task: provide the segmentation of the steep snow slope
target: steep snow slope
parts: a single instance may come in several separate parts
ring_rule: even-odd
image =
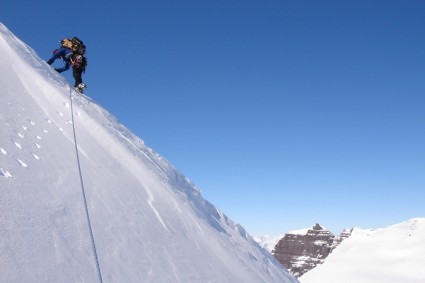
[[[382,229],[363,229],[355,228],[351,236],[343,241],[327,258],[323,264],[318,266],[299,278],[302,283],[340,282],[353,283],[421,283],[425,282],[425,218],[416,218],[405,222]]]
[[[203,199],[198,189],[163,158],[144,145],[142,141],[117,122],[108,112],[87,97],[73,93],[72,105],[69,96],[69,84],[46,64],[27,46],[0,24],[0,52],[2,56],[0,67],[0,262],[1,282],[94,282],[98,280],[85,211],[78,167],[80,165],[103,282],[242,282],[298,282],[271,255],[263,250],[242,227],[234,223],[212,205]],[[73,127],[75,125],[80,163],[77,163]],[[72,118],[71,105],[74,110],[74,124]]]

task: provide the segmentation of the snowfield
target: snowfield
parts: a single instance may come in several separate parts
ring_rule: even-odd
[[[70,101],[70,87],[66,80],[49,66],[29,47],[17,38],[0,23],[0,83],[1,87],[0,124],[0,282],[99,282],[99,275],[107,282],[165,282],[234,283],[265,282],[299,282],[267,252],[260,247],[247,232],[202,197],[199,189],[167,161],[148,147],[105,110],[88,97],[71,91],[72,97]],[[89,231],[91,226],[101,274],[97,273],[95,257]],[[91,225],[89,227],[85,208],[83,189],[85,193]],[[78,151],[77,159],[74,127]]]

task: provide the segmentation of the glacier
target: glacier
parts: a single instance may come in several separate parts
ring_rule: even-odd
[[[123,282],[203,282],[235,283],[264,282],[298,282],[274,257],[260,247],[246,231],[213,205],[203,198],[200,189],[164,158],[147,146],[112,115],[89,97],[75,92],[63,77],[46,64],[34,51],[0,23],[0,50],[2,57],[0,68],[0,128],[0,266],[1,282]],[[101,274],[97,274],[95,252]],[[88,216],[86,212],[84,199],[86,199]],[[90,238],[91,227],[94,243]]]

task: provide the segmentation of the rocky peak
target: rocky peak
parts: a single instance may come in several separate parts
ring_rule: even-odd
[[[319,224],[317,223],[313,226],[313,230],[324,230],[324,228]]]
[[[321,226],[321,225],[317,223],[304,234],[294,234],[288,233],[281,239],[277,243],[272,253],[282,264],[296,276],[299,277],[319,264],[323,263],[324,259],[345,239],[351,235],[351,230],[345,230],[338,236],[333,235],[332,233]]]

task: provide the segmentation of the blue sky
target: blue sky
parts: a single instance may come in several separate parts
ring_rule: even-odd
[[[2,0],[0,4],[0,21],[44,58],[48,59],[62,37],[79,36],[87,45],[88,68],[82,79],[88,84],[87,94],[108,110],[157,152],[169,160],[203,190],[204,197],[253,234],[277,234],[289,230],[308,227],[318,222],[335,232],[347,227],[357,226],[365,228],[380,227],[425,215],[425,79],[425,0],[271,1],[230,0],[198,1],[86,1],[81,6],[53,1],[29,1]],[[64,75],[72,82],[71,72]]]

